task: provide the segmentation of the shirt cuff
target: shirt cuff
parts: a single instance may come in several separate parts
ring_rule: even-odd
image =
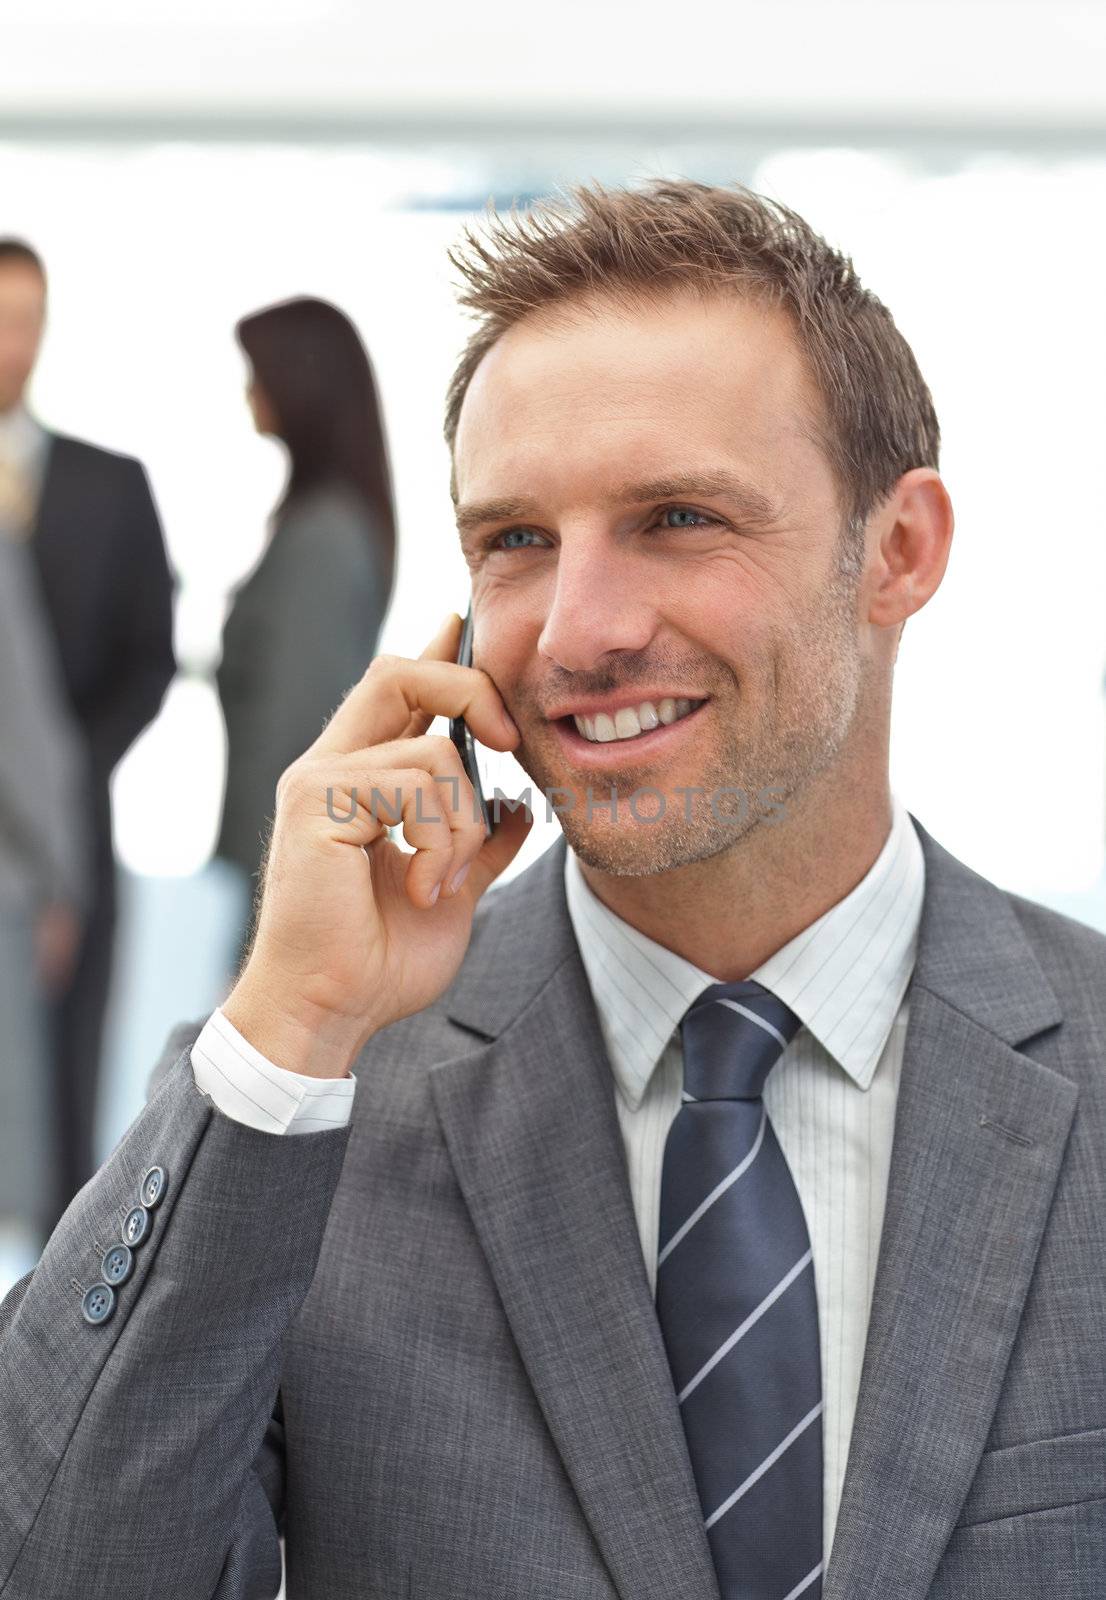
[[[191,1050],[191,1062],[196,1085],[228,1117],[257,1130],[277,1134],[307,1134],[346,1126],[350,1119],[357,1080],[351,1075],[334,1080],[307,1076],[276,1066],[251,1045],[217,1008],[205,1025]]]

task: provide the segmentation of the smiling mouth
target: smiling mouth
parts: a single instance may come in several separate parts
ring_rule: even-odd
[[[656,702],[646,701],[632,707],[621,708],[615,714],[599,713],[593,716],[569,715],[558,720],[567,728],[571,725],[581,737],[590,743],[599,744],[628,742],[641,737],[660,727],[670,725],[685,718],[705,703],[705,699],[695,699],[666,697]]]

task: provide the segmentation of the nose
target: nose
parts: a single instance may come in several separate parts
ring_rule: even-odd
[[[594,669],[610,652],[643,650],[656,630],[655,571],[651,580],[647,567],[612,542],[596,538],[568,536],[564,529],[544,621],[537,645],[539,654],[566,671],[580,672]]]

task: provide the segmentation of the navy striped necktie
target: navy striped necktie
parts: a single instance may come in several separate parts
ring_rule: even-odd
[[[799,1194],[764,1107],[762,1093],[768,1074],[801,1024],[793,1012],[757,981],[713,984],[691,1005],[680,1024],[685,1068],[683,1100],[665,1144],[662,1179],[656,1303],[723,1600],[821,1600],[823,1561],[822,1383],[817,1303],[810,1240]]]

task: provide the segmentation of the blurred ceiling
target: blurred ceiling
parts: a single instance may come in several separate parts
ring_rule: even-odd
[[[210,136],[414,139],[502,128],[626,135],[631,130],[682,141],[721,126],[737,131],[835,129],[855,137],[911,128],[920,135],[1001,136],[1004,144],[1106,137],[1106,5],[1097,0],[798,0],[616,4],[606,0],[560,0],[546,11],[507,0],[383,7],[353,0],[144,0],[25,0],[0,12],[0,132],[64,136],[94,128],[117,136],[150,129]]]

